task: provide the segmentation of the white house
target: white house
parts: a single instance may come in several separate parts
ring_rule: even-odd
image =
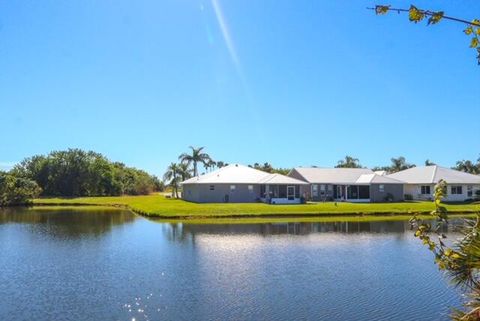
[[[458,202],[476,198],[477,190],[480,190],[480,176],[467,173],[435,165],[431,166],[423,166],[415,167],[391,174],[386,176],[405,182],[404,189],[405,195],[409,195],[416,200],[429,200],[433,199],[434,187],[441,179],[445,180],[447,184],[447,195],[443,201]]]

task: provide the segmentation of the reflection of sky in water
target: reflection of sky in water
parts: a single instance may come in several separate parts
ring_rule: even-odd
[[[309,319],[322,320],[416,320],[420,314],[430,320],[447,320],[448,306],[459,304],[458,298],[436,268],[430,253],[414,239],[405,222],[272,224],[218,225],[159,224],[124,212],[42,212],[18,211],[0,214],[0,285],[0,318],[11,320],[94,320],[247,320],[264,319],[287,320]]]

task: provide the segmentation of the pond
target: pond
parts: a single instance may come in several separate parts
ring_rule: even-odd
[[[121,210],[50,210],[17,209],[0,211],[0,320],[282,320],[430,320],[448,320],[449,308],[460,304],[460,297],[433,263],[432,254],[413,237],[407,222],[339,223],[285,223],[263,224],[199,225],[159,223]]]

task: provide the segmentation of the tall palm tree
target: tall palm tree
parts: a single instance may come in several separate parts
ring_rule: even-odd
[[[198,163],[200,163],[204,165],[204,166],[208,164],[212,160],[210,156],[206,153],[203,152],[204,147],[202,147],[196,148],[191,146],[189,148],[191,149],[191,153],[192,154],[184,153],[179,156],[179,160],[183,163],[187,163],[188,165],[193,164],[193,174],[194,176],[198,176]]]
[[[173,189],[174,194],[177,199],[178,197],[178,185],[180,178],[179,173],[180,175],[180,169],[178,164],[176,163],[171,163],[168,167],[166,172],[165,173],[163,178],[166,183],[170,185]]]

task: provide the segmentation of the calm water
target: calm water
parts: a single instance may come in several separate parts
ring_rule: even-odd
[[[405,222],[354,223],[309,223],[233,225],[174,225],[157,223],[124,211],[59,211],[12,210],[0,212],[0,320],[189,320],[420,320],[448,320],[449,306],[459,306],[459,295],[452,290],[434,264],[431,254],[413,238]]]

